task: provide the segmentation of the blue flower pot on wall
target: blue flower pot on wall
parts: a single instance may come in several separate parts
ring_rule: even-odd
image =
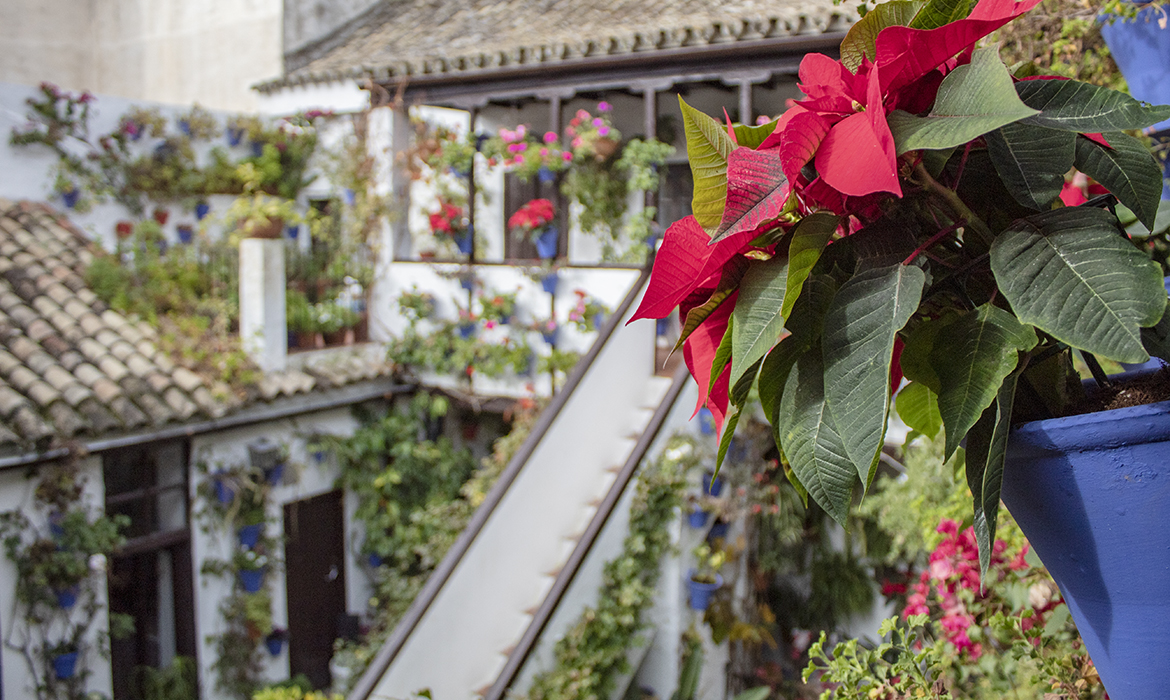
[[[54,593],[58,607],[66,610],[71,609],[75,606],[80,590],[78,585],[63,589],[54,589]]]
[[[181,224],[176,227],[176,232],[180,243],[185,244],[189,244],[193,241],[194,230],[192,226],[187,224]]]
[[[241,569],[238,573],[238,577],[242,588],[248,593],[257,593],[262,587],[265,573],[263,569]]]
[[[241,546],[249,548],[254,548],[258,543],[263,530],[263,524],[252,524],[243,526],[238,529],[238,539]]]
[[[470,232],[455,238],[456,245],[460,253],[464,255],[470,255],[472,247],[472,236]]]
[[[688,523],[691,528],[699,529],[705,526],[709,517],[709,513],[702,510],[696,509],[691,511],[688,517]]]
[[[558,271],[553,271],[542,278],[541,283],[542,288],[546,293],[555,294],[559,280]]]
[[[72,678],[75,673],[78,656],[78,652],[68,652],[70,653],[58,654],[52,658],[52,665],[54,674],[58,680],[67,680]]]
[[[714,419],[710,409],[704,406],[699,409],[698,414],[700,433],[704,435],[715,435],[715,428]]]
[[[74,208],[78,201],[81,192],[76,188],[60,193],[64,204],[69,208]]]
[[[234,499],[236,491],[236,486],[224,476],[213,476],[214,491],[217,499],[221,504],[226,505],[230,504]]]
[[[705,611],[709,606],[711,598],[715,591],[719,589],[723,583],[722,575],[716,574],[716,583],[703,583],[695,581],[690,577],[694,575],[695,571],[691,570],[688,576],[687,583],[689,604],[692,609],[698,611]]]
[[[556,257],[559,233],[555,227],[549,227],[535,240],[535,244],[539,257],[543,259],[550,259]]]
[[[556,173],[549,168],[541,165],[537,172],[538,181],[542,183],[553,183],[556,179]]]
[[[1170,665],[1150,661],[1170,657],[1170,531],[1167,527],[1170,499],[1170,401],[1025,424],[1011,433],[1001,498],[1060,587],[1088,651],[1111,698],[1129,700],[1160,697],[1170,685]]]
[[[229,127],[225,132],[226,139],[230,146],[239,146],[244,136],[244,129],[237,127]]]
[[[714,476],[714,471],[707,471],[703,473],[701,485],[703,494],[708,496],[717,497],[721,494],[724,484],[722,477]]]
[[[285,640],[283,635],[272,633],[265,638],[265,643],[268,653],[273,657],[279,656],[283,649]]]

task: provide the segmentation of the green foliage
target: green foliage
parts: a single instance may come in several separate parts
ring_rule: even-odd
[[[697,450],[692,438],[680,435],[671,437],[661,456],[653,463],[643,467],[637,483],[628,532],[620,555],[606,564],[596,608],[587,608],[578,621],[557,644],[555,649],[556,667],[535,677],[529,696],[532,700],[572,697],[607,697],[618,674],[627,670],[626,655],[642,626],[641,613],[652,603],[660,570],[660,560],[669,548],[670,538],[666,526],[680,502],[686,482],[685,471],[692,463]]]
[[[176,656],[168,667],[161,669],[145,666],[136,667],[132,675],[133,681],[132,697],[136,700],[198,700],[198,671],[193,657]]]
[[[124,615],[108,614],[109,631],[101,636],[95,649],[88,636],[92,626],[107,613],[104,603],[104,570],[108,557],[126,541],[121,533],[130,523],[125,515],[109,516],[97,513],[80,502],[85,480],[78,474],[79,456],[75,454],[43,468],[40,474],[31,473],[29,478],[39,478],[32,509],[47,518],[47,527],[34,522],[25,511],[0,512],[0,536],[7,558],[14,564],[16,572],[14,609],[9,621],[8,645],[25,658],[38,700],[79,700],[86,696],[86,683],[92,671],[87,664],[93,654],[108,658],[108,641],[133,632],[133,621]],[[57,679],[52,662],[58,654],[78,652],[77,672],[71,679]],[[77,600],[71,608],[60,607],[58,596],[72,593]]]
[[[387,358],[401,368],[415,371],[424,370],[450,375],[470,377],[474,372],[490,377],[499,377],[510,371],[518,375],[527,373],[533,354],[525,334],[521,332],[509,332],[500,343],[485,342],[474,335],[463,338],[458,327],[463,324],[447,321],[435,324],[429,333],[417,324],[418,317],[412,317],[408,328],[398,337],[392,340],[387,350]],[[517,327],[509,326],[509,331],[519,331]]]

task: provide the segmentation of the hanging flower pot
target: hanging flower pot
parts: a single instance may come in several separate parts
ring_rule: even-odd
[[[551,346],[555,346],[558,339],[559,327],[547,328],[541,331],[542,337],[545,343]]]
[[[705,471],[702,476],[701,487],[704,495],[713,497],[717,497],[721,494],[724,484],[722,477],[715,476],[714,471]]]
[[[62,199],[66,207],[73,209],[75,207],[78,201],[81,192],[75,187],[67,191],[61,192]]]
[[[65,517],[65,513],[55,509],[48,514],[48,521],[50,536],[55,540],[60,540],[65,534],[63,525]]]
[[[459,324],[458,329],[461,338],[465,339],[469,339],[474,336],[476,329],[476,324],[473,322],[467,322]]]
[[[75,585],[67,588],[54,588],[53,591],[59,608],[67,610],[71,609],[75,606],[80,590],[79,586]]]
[[[285,464],[282,460],[263,470],[265,479],[269,485],[278,485],[283,479],[285,467]]]
[[[704,435],[715,435],[715,428],[714,419],[710,409],[705,406],[699,409],[698,413],[700,433]]]
[[[1170,501],[1170,401],[1023,424],[1010,435],[1001,497],[1059,587],[1111,699],[1126,700],[1160,697],[1170,685],[1170,666],[1149,661],[1170,655],[1170,543],[1166,529],[1167,505]]]
[[[547,227],[534,241],[539,257],[543,259],[550,259],[555,257],[557,253],[558,241],[558,231],[556,227]]]
[[[601,161],[606,159],[613,155],[617,150],[619,143],[611,138],[604,136],[595,140],[593,145],[597,156],[597,160]]]
[[[133,234],[133,223],[129,221],[123,220],[116,223],[115,228],[116,236],[120,239],[127,239]]]
[[[263,524],[251,524],[243,526],[238,529],[238,539],[241,546],[249,548],[254,548],[258,543],[263,531]]]
[[[559,279],[558,272],[554,269],[542,278],[541,283],[542,288],[546,293],[555,294]]]
[[[265,570],[262,568],[258,569],[241,569],[238,573],[239,582],[246,593],[256,593],[261,589],[264,580]]]
[[[454,240],[460,253],[464,255],[470,255],[472,247],[472,236],[470,232],[455,237]]]
[[[367,558],[368,565],[372,568],[376,568],[380,567],[383,563],[381,556],[375,553],[370,553]]]
[[[180,243],[185,244],[190,244],[193,239],[194,231],[192,226],[187,224],[181,224],[176,227],[177,235]]]
[[[200,202],[195,205],[194,212],[197,220],[203,220],[210,212],[211,206],[205,202]]]
[[[706,525],[709,517],[709,513],[700,509],[693,509],[688,516],[688,523],[691,528],[700,529]]]
[[[719,539],[726,539],[729,528],[729,524],[727,522],[717,519],[712,525],[707,535],[706,540],[708,542],[712,542]]]
[[[263,155],[264,147],[264,143],[259,141],[252,141],[250,145],[253,157],[259,158]]]
[[[152,211],[152,216],[159,225],[165,225],[169,217],[169,212],[166,210],[161,208],[157,208]]]
[[[274,628],[272,632],[265,637],[265,645],[270,656],[275,657],[281,655],[287,635],[287,631],[283,629]]]
[[[244,129],[237,127],[228,127],[225,132],[226,139],[231,147],[239,146],[242,141],[244,134]]]
[[[721,575],[716,574],[714,583],[694,581],[695,570],[692,569],[689,574],[687,581],[689,606],[694,610],[699,611],[705,611],[709,606],[712,595],[723,585],[723,579]]]
[[[556,173],[546,166],[541,166],[537,172],[538,181],[546,184],[555,182],[556,178]]]
[[[228,505],[234,500],[237,488],[234,483],[232,483],[226,475],[213,475],[213,486],[216,498],[222,505]]]
[[[290,225],[285,227],[285,235],[291,240],[297,240],[299,233],[299,225]]]
[[[57,654],[52,657],[51,661],[55,677],[59,680],[66,680],[70,679],[74,676],[79,653],[73,650],[72,652]]]

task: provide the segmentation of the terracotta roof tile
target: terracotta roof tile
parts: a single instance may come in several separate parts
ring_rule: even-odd
[[[312,367],[267,375],[250,400],[225,385],[181,366],[157,348],[158,330],[141,319],[124,316],[103,303],[85,283],[85,267],[93,258],[86,238],[44,204],[0,202],[0,451],[47,447],[54,440],[158,427],[177,421],[222,417],[256,399],[273,400],[346,381],[328,381]],[[345,372],[347,377],[370,376],[369,369]],[[375,368],[374,375],[388,374]]]

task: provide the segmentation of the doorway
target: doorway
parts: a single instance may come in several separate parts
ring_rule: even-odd
[[[294,676],[304,674],[316,689],[328,688],[332,682],[329,667],[334,641],[339,635],[339,621],[346,616],[346,597],[343,491],[337,490],[315,497],[284,505],[286,586],[287,592],[290,673]]]

